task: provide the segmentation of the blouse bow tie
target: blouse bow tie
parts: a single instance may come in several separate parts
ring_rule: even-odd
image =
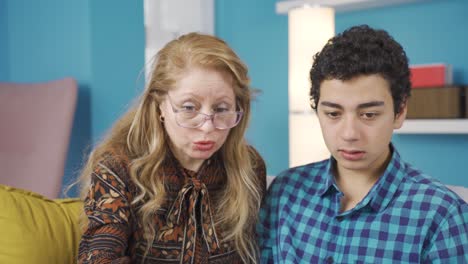
[[[219,242],[215,230],[210,204],[207,186],[196,178],[190,177],[180,191],[167,216],[167,224],[172,225],[179,224],[182,215],[187,215],[187,226],[184,231],[184,238],[182,250],[183,263],[191,263],[195,251],[197,228],[200,225],[203,239],[206,243],[207,248],[209,252],[214,253],[220,248]],[[200,212],[196,212],[197,208]]]

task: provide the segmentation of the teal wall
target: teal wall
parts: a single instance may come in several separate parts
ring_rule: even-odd
[[[100,139],[115,121],[119,117],[125,112],[144,84],[144,75],[139,75],[144,69],[145,36],[144,29],[143,0],[133,1],[89,0],[91,13],[91,62],[93,77],[93,93],[91,97],[92,134],[95,142]]]
[[[142,86],[142,80],[138,79],[144,63],[143,1],[87,0],[80,1],[70,0],[0,0],[0,81],[32,82],[50,80],[67,76],[77,78],[79,85],[79,99],[65,175],[65,184],[73,180],[81,165],[82,157],[92,144],[99,140],[116,119],[123,113]],[[287,46],[287,16],[275,14],[275,0],[256,1],[254,6],[250,0],[216,0],[216,34],[227,41],[249,66],[253,86],[263,91],[253,104],[253,117],[247,137],[266,159],[269,174],[274,175],[288,167],[288,130],[287,75],[288,69]],[[365,23],[386,29],[405,46],[412,63],[445,62],[452,64],[455,70],[455,82],[468,83],[468,53],[463,51],[468,45],[468,35],[462,26],[468,24],[465,13],[468,9],[468,0],[433,0],[425,3],[400,6],[341,14],[337,14],[336,21],[337,33],[351,25]],[[395,135],[394,141],[404,158],[427,172],[447,183],[468,186],[466,167],[462,163],[468,159],[468,135]],[[424,18],[431,17],[429,24]]]
[[[241,57],[248,64],[254,87],[261,89],[263,93],[255,103],[253,117],[248,135],[250,141],[266,159],[268,174],[274,175],[288,167],[288,133],[287,76],[288,72],[287,47],[287,16],[274,13],[276,0],[256,1],[255,6],[248,0],[231,1],[225,0],[217,0],[216,5],[216,34],[228,41]],[[454,81],[461,84],[468,84],[468,34],[465,28],[468,23],[468,0],[434,0],[427,2],[336,14],[336,32],[340,32],[353,25],[365,23],[375,27],[387,29],[405,48],[412,64],[444,62],[454,65]],[[468,175],[466,163],[468,159],[468,135],[394,135],[394,142],[403,157],[427,173],[446,183],[468,186]]]
[[[0,47],[0,81],[25,82],[35,82],[51,80],[69,76],[73,77],[78,81],[79,89],[78,101],[73,128],[71,142],[65,171],[64,186],[75,179],[82,164],[83,157],[95,142],[99,140],[116,119],[124,110],[135,95],[138,89],[136,80],[140,71],[144,65],[144,48],[143,1],[87,0],[82,1],[68,0],[0,0],[0,39],[2,43]],[[70,195],[76,194],[75,189]],[[6,53],[7,59],[2,59]]]
[[[468,84],[468,53],[466,49],[468,45],[468,32],[465,28],[468,24],[468,0],[434,0],[422,3],[356,12],[340,14],[336,15],[336,31],[340,32],[352,25],[365,23],[378,28],[386,29],[398,41],[403,45],[412,64],[440,62],[451,64],[454,70],[454,82],[458,84]],[[394,135],[394,142],[405,159],[429,174],[447,183],[468,186],[468,135],[399,135]]]
[[[340,32],[352,25],[365,23],[378,28],[382,28],[386,30],[398,41],[403,45],[412,64],[442,62],[452,64],[454,71],[454,82],[461,84],[468,84],[468,52],[465,51],[468,46],[468,32],[466,28],[468,24],[468,1],[464,0],[433,0],[426,2],[364,11],[340,14],[336,15],[336,31]]]
[[[265,159],[267,166],[268,174],[274,175],[287,168],[289,163],[288,156],[288,49],[287,16],[275,14],[275,0],[268,0],[256,1],[254,6],[250,0],[231,1],[227,0],[217,0],[215,8],[215,27],[216,35],[226,40],[248,66],[253,87],[262,90],[253,105],[253,113],[247,137],[250,143],[256,147]]]
[[[0,0],[0,80],[7,80],[9,77],[9,70],[8,63],[9,65],[8,48],[8,43],[7,39],[8,31],[8,19],[7,4],[5,0]]]

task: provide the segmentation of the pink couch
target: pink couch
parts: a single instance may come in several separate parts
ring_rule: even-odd
[[[77,82],[71,78],[66,78],[61,80],[41,83],[0,83],[0,166],[1,170],[0,177],[0,183],[37,192],[50,198],[57,198],[61,189],[62,181],[77,98]]]

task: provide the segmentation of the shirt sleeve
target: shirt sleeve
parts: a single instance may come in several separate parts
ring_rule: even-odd
[[[262,202],[262,206],[260,210],[259,219],[257,226],[257,233],[259,238],[259,242],[261,263],[275,263],[274,259],[274,255],[277,250],[276,246],[276,232],[278,229],[278,217],[277,213],[279,209],[278,207],[279,197],[279,187],[278,178],[275,178]]]
[[[93,263],[130,263],[130,258],[126,255],[128,244],[128,239],[131,231],[130,224],[131,213],[130,208],[131,195],[126,185],[113,168],[116,165],[111,162],[101,162],[96,166],[91,177],[91,182],[88,193],[84,201],[84,211],[87,217],[88,223],[80,242],[78,256],[78,263],[84,264]]]
[[[468,204],[464,203],[463,204],[452,207],[445,221],[441,222],[431,242],[427,248],[428,248],[424,257],[424,263],[468,263]]]

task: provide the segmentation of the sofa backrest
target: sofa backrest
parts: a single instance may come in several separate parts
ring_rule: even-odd
[[[71,132],[77,97],[77,82],[71,78],[66,78],[61,80],[41,83],[0,83],[0,166],[1,170],[0,177],[0,183],[37,192],[50,198],[57,198],[60,192]]]
[[[78,223],[78,218],[83,209],[83,203],[78,199],[60,199],[52,200],[33,192],[7,186],[0,184],[0,263],[11,264],[67,264],[76,263],[76,259],[81,233]]]

